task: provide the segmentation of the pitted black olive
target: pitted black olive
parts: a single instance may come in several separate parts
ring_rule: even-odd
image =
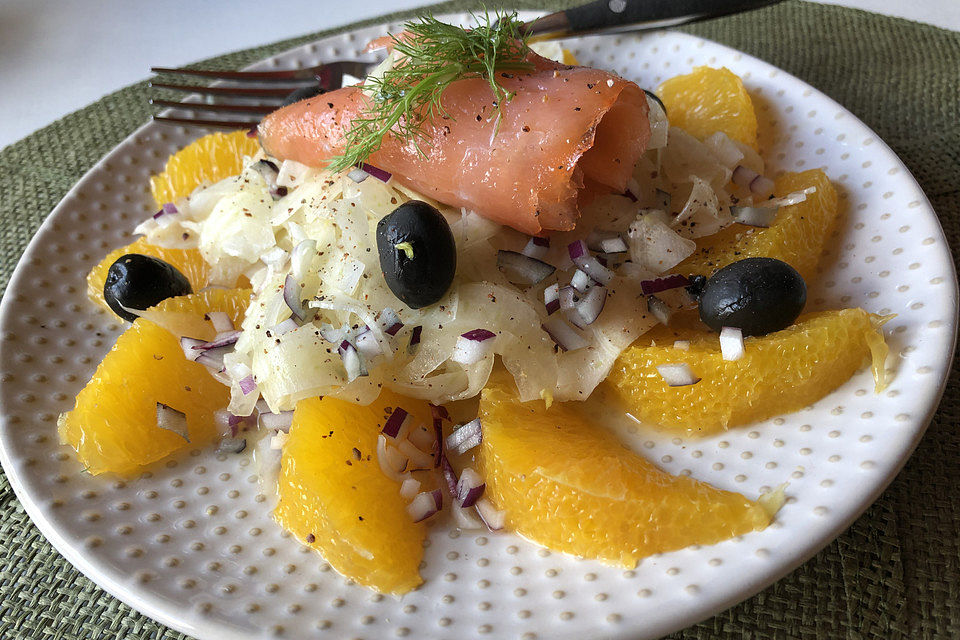
[[[377,228],[377,244],[381,268],[385,281],[394,294],[411,308],[421,308],[439,301],[449,289],[455,274],[457,257],[454,237],[447,221],[437,209],[422,201],[414,200],[401,205],[379,221]]]
[[[105,300],[111,309],[119,316],[128,321],[133,321],[138,317],[123,308],[143,310],[155,305],[168,298],[192,293],[191,285],[185,276],[173,266],[168,263],[153,257],[140,254],[126,254],[117,259],[109,268],[103,290]]]
[[[745,336],[763,335],[789,327],[801,313],[806,301],[806,285],[799,273],[787,263],[771,258],[746,258],[730,264],[716,272],[703,284],[699,294],[699,313],[702,321],[718,332],[724,327],[740,328]]]

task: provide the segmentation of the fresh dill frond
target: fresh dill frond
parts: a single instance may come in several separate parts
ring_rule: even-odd
[[[441,100],[444,92],[454,81],[469,78],[482,78],[487,81],[493,94],[494,114],[499,124],[501,106],[513,97],[496,81],[496,72],[530,70],[534,66],[525,60],[530,50],[521,37],[521,24],[515,13],[491,16],[487,11],[482,17],[473,16],[478,26],[468,29],[444,23],[428,15],[405,24],[405,34],[392,37],[397,62],[379,76],[368,77],[362,89],[371,97],[369,108],[354,119],[345,134],[346,144],[343,154],[333,158],[329,166],[331,170],[340,171],[359,164],[380,148],[383,138],[388,134],[413,143],[420,154],[424,154],[420,144],[428,140],[423,126],[432,119],[447,116]]]

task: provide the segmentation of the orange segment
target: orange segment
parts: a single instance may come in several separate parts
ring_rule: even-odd
[[[883,389],[887,349],[880,328],[885,320],[859,308],[807,314],[787,329],[764,336],[744,339],[745,355],[738,361],[723,361],[717,334],[684,328],[676,329],[659,326],[640,340],[645,346],[634,345],[621,354],[606,382],[617,391],[629,412],[642,421],[692,435],[708,435],[735,426],[795,411],[820,399],[848,380],[867,358],[871,357],[878,390]],[[656,366],[670,363],[686,363],[701,380],[696,384],[679,387],[669,387],[658,372]],[[689,350],[683,350],[673,346],[676,339],[689,341]]]
[[[189,195],[195,188],[206,182],[213,183],[241,173],[243,156],[252,156],[260,150],[258,139],[248,137],[246,130],[227,133],[215,133],[203,136],[169,158],[163,172],[150,178],[151,192],[158,206]]]
[[[813,186],[817,192],[807,196],[805,202],[781,208],[770,228],[757,228],[734,224],[711,236],[698,239],[698,250],[674,269],[679,273],[708,275],[732,262],[749,257],[770,257],[779,259],[793,266],[808,283],[813,278],[825,243],[837,224],[839,209],[837,192],[827,176],[819,168],[799,173],[786,173],[775,180],[775,194],[782,196]]]
[[[711,544],[767,526],[772,516],[761,505],[735,493],[722,491],[687,477],[669,475],[622,445],[609,430],[588,422],[569,406],[555,403],[548,411],[542,402],[520,403],[502,387],[489,387],[483,391],[480,407],[483,432],[479,466],[486,482],[486,495],[505,512],[507,527],[545,547],[631,569],[643,557],[696,544]]]
[[[103,288],[109,268],[117,259],[126,254],[135,253],[156,257],[176,267],[189,281],[194,291],[198,291],[208,284],[210,269],[202,257],[198,249],[168,249],[149,244],[142,236],[130,244],[112,251],[99,263],[91,270],[87,277],[87,295],[93,301],[113,313],[107,305],[103,297]]]
[[[216,410],[227,406],[230,391],[211,377],[204,366],[185,360],[178,338],[151,322],[139,318],[120,337],[101,363],[91,380],[78,395],[74,409],[60,416],[58,424],[61,441],[75,448],[80,460],[92,475],[109,472],[127,476],[179,450],[206,445],[218,436],[213,415]],[[207,311],[227,311],[238,325],[244,314],[237,301],[249,298],[249,291],[234,292],[216,291],[167,300],[160,305],[190,311],[201,320]],[[157,426],[156,409],[157,401],[187,415],[189,442],[180,435]]]
[[[302,541],[320,552],[327,562],[346,577],[383,593],[403,594],[423,582],[418,572],[426,530],[424,523],[414,523],[407,511],[407,502],[399,494],[400,484],[382,473],[377,458],[377,437],[392,408],[401,406],[423,424],[432,425],[429,407],[424,401],[408,399],[384,389],[374,404],[363,406],[328,397],[303,400],[297,404],[288,439],[284,447],[278,484],[279,502],[274,514],[278,522]]]
[[[670,125],[680,127],[695,137],[703,139],[718,131],[725,133],[729,138],[757,148],[757,121],[753,104],[740,78],[725,67],[718,69],[703,66],[695,68],[692,73],[671,78],[660,85],[658,93],[666,108]]]

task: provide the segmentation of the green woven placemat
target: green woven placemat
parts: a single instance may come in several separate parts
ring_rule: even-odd
[[[674,634],[673,638],[851,638],[960,638],[960,398],[955,365],[945,398],[922,443],[890,488],[850,529],[795,572],[753,598],[709,620]],[[684,30],[731,46],[765,60],[807,81],[853,111],[893,147],[917,178],[938,213],[955,256],[960,245],[960,34],[910,22],[831,6],[789,2],[771,8],[688,27]],[[0,637],[87,640],[114,638],[187,638],[121,604],[87,580],[49,545],[23,511],[4,476],[0,476]],[[149,116],[144,82],[110,95],[0,151],[0,284],[5,285],[20,254],[42,220],[83,173]],[[313,35],[219,57],[212,62],[225,67],[240,66],[318,37]],[[570,6],[569,2],[516,2],[523,8]],[[461,9],[474,3],[459,1],[436,6],[436,12]]]

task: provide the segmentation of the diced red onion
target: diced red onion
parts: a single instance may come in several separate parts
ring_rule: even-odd
[[[473,339],[467,338],[463,335],[458,338],[453,351],[450,357],[450,360],[466,365],[472,365],[482,360],[493,352],[494,342],[488,340],[478,341]]]
[[[770,227],[774,221],[778,212],[779,208],[744,206],[730,206],[730,212],[735,222],[743,225],[755,227],[766,228]]]
[[[421,483],[411,476],[403,478],[400,489],[400,496],[407,500],[411,500],[416,495],[419,490]]]
[[[346,331],[344,327],[336,328],[327,323],[323,323],[319,330],[322,337],[328,342],[338,344],[343,340],[346,334]]]
[[[367,163],[360,163],[359,168],[371,176],[385,183],[391,180],[392,174],[380,168]]]
[[[258,418],[258,427],[262,429],[267,429],[276,430],[284,432],[288,432],[292,423],[294,413],[292,410],[278,413],[264,412],[259,413]]]
[[[586,243],[582,240],[568,244],[568,253],[571,260],[595,282],[606,285],[613,279],[614,275],[612,271],[601,265],[597,259],[589,254]]]
[[[607,288],[600,286],[596,286],[589,290],[576,305],[575,309],[576,313],[583,322],[585,326],[593,323],[601,313],[604,307],[607,295]]]
[[[239,380],[238,384],[241,390],[244,395],[248,395],[254,391],[257,387],[255,380],[253,375],[249,375]]]
[[[216,452],[219,453],[240,453],[245,450],[247,443],[246,438],[225,437],[220,440]]]
[[[739,360],[744,356],[745,352],[742,329],[733,327],[722,327],[719,338],[722,357],[724,361],[735,361]]]
[[[466,467],[462,471],[454,494],[462,507],[466,508],[474,505],[481,497],[485,489],[485,483],[479,474],[470,467]]]
[[[162,429],[173,432],[183,438],[186,442],[190,443],[186,414],[160,402],[156,402],[156,426]]]
[[[446,456],[442,456],[441,461],[441,471],[446,482],[448,491],[452,498],[456,500],[458,493],[458,483],[459,481],[456,473]]]
[[[362,169],[358,168],[355,168],[348,172],[347,177],[354,182],[358,184],[362,182],[371,175]]]
[[[497,334],[489,330],[481,328],[477,328],[464,333],[460,336],[471,341],[481,342],[496,338]]]
[[[404,325],[396,311],[389,307],[385,307],[380,313],[377,318],[378,323],[379,323],[384,333],[391,336],[395,336]]]
[[[223,359],[225,348],[221,349],[209,350],[198,352],[201,354],[196,357],[195,362],[206,366],[212,374],[223,371]]]
[[[757,175],[750,183],[749,188],[752,193],[760,197],[766,197],[774,193],[775,187],[774,181],[767,177],[762,175]]]
[[[405,457],[387,442],[382,433],[378,436],[376,456],[382,472],[387,476],[402,483],[409,475],[405,473],[408,463]]]
[[[422,332],[422,326],[417,326],[412,329],[410,339],[408,346],[408,353],[412,353],[419,344],[420,344]]]
[[[486,498],[482,498],[476,502],[476,509],[484,523],[491,531],[496,531],[502,529],[505,524],[505,512],[499,510]]]
[[[522,254],[531,258],[542,261],[547,255],[549,251],[549,240],[545,238],[532,237],[528,242],[522,251]]]
[[[432,404],[429,404],[432,416],[434,420],[445,420],[450,421],[451,419],[450,415],[448,411],[445,406]]]
[[[396,407],[387,419],[381,432],[386,436],[394,439],[398,438],[402,427],[409,417],[409,413],[404,409],[400,407]]]
[[[543,329],[559,347],[565,351],[574,351],[589,345],[589,343],[583,338],[559,316],[554,315],[549,317],[542,325]]]
[[[669,212],[672,201],[672,195],[668,192],[660,189],[656,189],[655,196],[655,203],[657,208],[665,212]]]
[[[478,517],[476,509],[472,508],[466,509],[454,503],[450,507],[457,527],[461,530],[466,531],[483,529],[487,528]]]
[[[342,359],[348,380],[351,382],[357,378],[368,375],[368,373],[364,367],[359,354],[355,346],[344,339],[338,348],[338,352]]]
[[[211,341],[196,345],[192,348],[202,351],[208,351],[234,345],[238,340],[241,334],[240,330],[231,330],[219,334]]]
[[[647,297],[647,306],[648,310],[658,321],[664,325],[669,325],[673,312],[665,302],[656,296],[651,295]]]
[[[361,332],[355,337],[354,341],[357,349],[368,361],[382,354],[383,352],[380,344],[377,340],[375,334],[368,328]]]
[[[600,244],[602,252],[608,254],[616,254],[628,252],[628,247],[622,236],[619,235],[614,238],[603,239]]]
[[[575,263],[579,259],[589,255],[586,243],[582,239],[568,244],[568,254],[571,260]]]
[[[626,252],[619,252],[615,253],[601,253],[596,255],[598,262],[605,267],[612,270],[615,270],[621,266],[630,256]]]
[[[744,188],[749,189],[752,181],[760,175],[757,172],[744,165],[738,165],[734,170],[732,174],[732,181],[737,185]]]
[[[593,284],[593,280],[583,271],[577,269],[571,277],[571,286],[578,292],[584,292]]]
[[[544,299],[547,315],[550,315],[560,309],[559,292],[559,284],[555,283],[545,288],[544,293]]]
[[[298,322],[303,322],[306,317],[306,311],[301,298],[301,287],[292,274],[288,274],[284,283],[284,300]]]
[[[408,506],[407,509],[414,522],[421,522],[431,517],[441,510],[442,506],[442,492],[438,489],[433,491],[418,493]]]
[[[497,251],[497,267],[507,278],[512,284],[527,285],[537,284],[555,272],[555,267],[541,260],[514,251],[501,250]]]
[[[658,372],[665,382],[671,387],[688,386],[698,383],[701,379],[694,374],[688,364],[684,363],[669,363],[656,366]]]
[[[641,280],[641,288],[643,295],[648,295],[672,289],[683,287],[688,285],[689,281],[687,277],[679,274],[673,274],[651,280]]]
[[[206,344],[206,342],[195,338],[185,337],[180,337],[180,344],[186,358],[191,361],[196,361],[198,357],[202,354],[202,350],[199,349],[200,345]]]
[[[219,334],[232,331],[234,330],[234,325],[232,320],[226,312],[213,311],[205,314],[205,319],[211,322],[215,331]]]
[[[584,242],[589,250],[596,252],[601,252],[605,251],[602,247],[604,241],[611,240],[621,237],[619,233],[615,231],[599,229],[593,229],[587,236]]]
[[[576,288],[571,285],[559,289],[558,293],[558,297],[560,308],[566,311],[574,309],[579,298]]]
[[[446,438],[445,442],[447,449],[458,454],[462,454],[480,444],[482,437],[481,420],[477,418],[457,428]]]
[[[299,326],[296,320],[292,317],[291,317],[270,328],[269,331],[273,336],[281,336],[298,328]]]

